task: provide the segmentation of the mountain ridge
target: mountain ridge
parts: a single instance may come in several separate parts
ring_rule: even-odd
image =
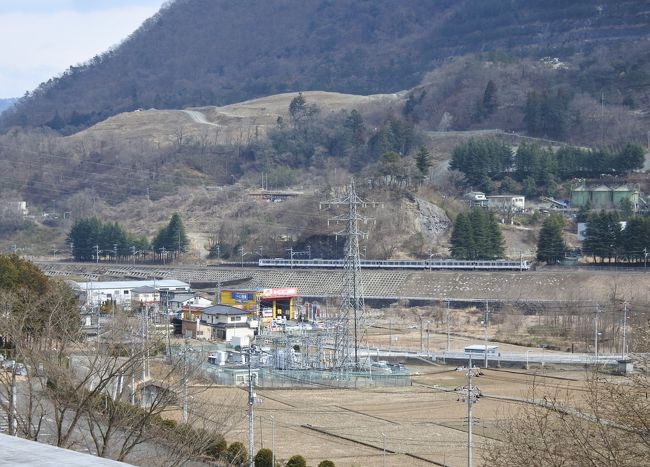
[[[578,0],[570,3],[548,0],[529,2],[522,0],[402,1],[397,4],[386,0],[278,0],[274,1],[244,0],[234,3],[224,0],[177,0],[168,4],[121,44],[84,65],[72,67],[60,77],[52,79],[18,102],[15,109],[0,116],[0,129],[15,126],[47,126],[63,133],[72,133],[118,113],[143,108],[179,108],[209,105],[224,105],[266,95],[307,90],[318,90],[360,94],[388,93],[411,88],[419,83],[426,73],[448,58],[467,53],[500,50],[516,54],[574,53],[606,44],[650,36],[647,6],[631,0],[604,3],[591,0]]]

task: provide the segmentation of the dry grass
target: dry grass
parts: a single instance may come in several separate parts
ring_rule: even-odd
[[[275,419],[275,450],[278,459],[286,459],[295,454],[302,454],[311,466],[324,459],[331,459],[338,466],[370,466],[382,464],[384,435],[386,440],[386,466],[423,466],[432,464],[408,455],[414,455],[428,460],[452,466],[461,466],[466,464],[466,403],[452,390],[466,383],[466,373],[445,367],[425,366],[412,366],[411,370],[420,375],[414,377],[412,386],[403,388],[375,388],[351,390],[333,389],[304,389],[284,390],[258,389],[257,394],[261,401],[255,409],[255,449],[272,447],[271,416]],[[497,421],[507,415],[517,414],[521,400],[527,396],[535,377],[521,373],[489,370],[473,381],[485,395],[496,396],[483,398],[474,407],[474,455],[478,465],[484,444],[495,442]],[[554,394],[558,388],[568,388],[570,392],[581,392],[582,382],[553,378],[553,373],[537,376],[536,387]],[[217,404],[224,397],[233,401],[232,389],[216,388],[206,392],[205,397]],[[247,424],[243,421],[229,433],[229,442],[238,440],[246,443]],[[569,374],[562,372],[558,376],[583,378],[580,373]],[[242,397],[241,411],[246,410]]]

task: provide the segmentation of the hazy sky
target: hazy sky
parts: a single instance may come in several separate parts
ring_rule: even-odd
[[[40,83],[60,74],[70,66],[81,63],[117,44],[135,30],[146,19],[156,13],[167,0],[0,0],[0,98],[19,97],[36,88]]]

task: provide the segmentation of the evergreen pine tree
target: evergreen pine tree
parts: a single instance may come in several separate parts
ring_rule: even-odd
[[[467,215],[463,213],[459,213],[455,220],[451,237],[451,254],[453,258],[466,260],[471,258],[471,253],[474,249],[474,245],[471,227]]]
[[[498,222],[494,213],[487,213],[487,232],[488,240],[487,249],[482,256],[483,258],[492,259],[503,258],[505,251],[505,241]]]
[[[430,155],[426,148],[423,146],[421,146],[415,158],[416,166],[419,172],[419,179],[422,180],[426,177],[430,168],[432,164]]]
[[[482,103],[482,106],[485,116],[489,116],[496,110],[498,106],[497,89],[496,84],[491,80],[489,80],[484,91]]]
[[[540,232],[537,247],[537,260],[544,261],[548,264],[553,264],[563,259],[566,251],[566,245],[563,238],[562,231],[564,222],[561,216],[554,214],[545,219]]]

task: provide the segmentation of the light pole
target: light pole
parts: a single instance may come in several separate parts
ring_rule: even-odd
[[[529,354],[531,351],[531,349],[528,349],[526,352],[526,370],[529,370]]]

